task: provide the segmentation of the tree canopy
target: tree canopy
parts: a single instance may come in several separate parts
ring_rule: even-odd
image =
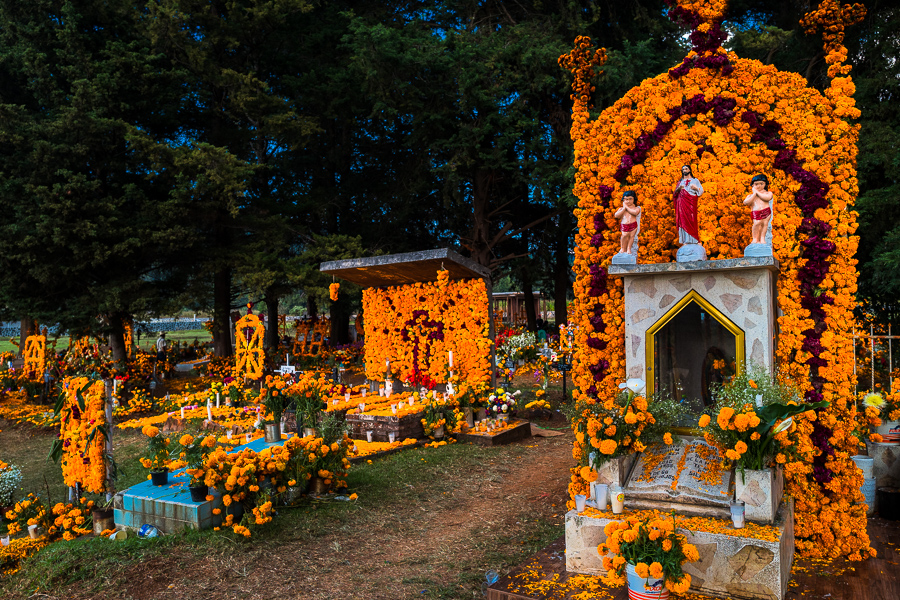
[[[9,319],[26,315],[75,329],[120,333],[123,318],[186,306],[214,311],[221,355],[229,351],[224,332],[238,294],[261,300],[277,315],[279,299],[300,289],[317,302],[327,302],[315,261],[327,257],[451,246],[528,290],[541,290],[556,299],[556,321],[564,321],[567,295],[571,294],[569,256],[574,234],[570,78],[556,63],[579,34],[608,49],[609,60],[593,94],[597,111],[609,106],[639,82],[677,64],[687,51],[686,32],[668,20],[664,0],[588,1],[439,1],[199,0],[36,0],[28,3],[0,0],[0,189],[5,215],[0,225],[0,304]],[[896,318],[900,279],[900,196],[896,142],[900,121],[897,101],[900,10],[869,0],[866,20],[849,30],[847,40],[860,109],[860,295],[885,318]],[[728,44],[741,55],[802,74],[815,87],[827,85],[820,38],[804,33],[798,22],[810,6],[766,0],[732,0],[727,13]]]

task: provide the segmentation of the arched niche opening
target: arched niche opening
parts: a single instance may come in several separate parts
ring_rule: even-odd
[[[731,374],[740,372],[744,362],[745,332],[693,289],[646,331],[646,358],[648,391],[669,394],[689,407],[689,416],[685,425],[696,425],[696,416],[713,403],[711,389]]]

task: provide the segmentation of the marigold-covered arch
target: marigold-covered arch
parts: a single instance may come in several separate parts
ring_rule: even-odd
[[[235,374],[244,375],[253,380],[262,377],[265,363],[264,342],[265,328],[259,317],[251,313],[244,316],[235,325],[236,354],[235,367]]]
[[[578,232],[576,236],[575,320],[580,325],[574,377],[577,401],[591,403],[612,399],[625,375],[622,281],[606,279],[606,268],[618,248],[619,234],[614,214],[624,190],[635,189],[643,206],[640,262],[671,262],[677,252],[672,192],[682,164],[690,164],[706,190],[699,203],[700,238],[711,260],[739,257],[750,238],[750,215],[741,202],[755,173],[767,174],[774,194],[773,250],[782,267],[777,292],[779,309],[776,357],[780,371],[800,383],[808,401],[830,400],[830,409],[800,417],[791,452],[778,455],[788,477],[788,491],[795,496],[798,549],[808,554],[858,557],[869,552],[864,509],[854,505],[859,474],[846,454],[858,443],[852,433],[856,409],[852,401],[852,341],[849,330],[856,286],[856,216],[851,207],[858,191],[855,166],[859,126],[847,121],[858,116],[842,38],[843,26],[861,18],[861,7],[842,7],[834,0],[824,0],[802,23],[809,29],[824,23],[830,85],[824,94],[806,86],[804,78],[724,51],[721,17],[725,2],[684,2],[670,10],[670,16],[691,26],[693,48],[682,64],[634,88],[594,120],[588,113],[594,67],[605,62],[605,52],[593,49],[588,38],[578,38],[574,51],[560,58],[560,64],[575,73],[572,135],[575,151]],[[570,491],[579,493],[587,487],[575,468]]]

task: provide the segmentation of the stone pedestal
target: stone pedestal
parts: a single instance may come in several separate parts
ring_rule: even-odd
[[[874,459],[874,465],[873,472],[875,480],[875,488],[886,487],[900,488],[900,445],[888,445],[871,442],[867,444],[867,455]],[[870,510],[877,511],[878,506],[869,506]],[[877,502],[877,493],[875,496]]]
[[[777,511],[781,503],[783,492],[783,470],[779,467],[760,470],[753,470],[745,469],[743,475],[739,470],[735,470],[735,495],[736,499],[745,503],[745,516],[747,520],[769,524],[774,523]]]
[[[684,564],[684,570],[692,576],[691,592],[726,598],[785,600],[794,553],[793,502],[783,502],[779,509],[775,524],[771,526],[753,526],[740,530],[733,529],[729,520],[722,520],[714,529],[723,533],[694,529],[686,534],[688,542],[696,546],[700,555],[700,562]],[[591,516],[570,511],[566,516],[566,569],[570,572],[598,575],[606,574],[596,547],[607,538],[602,528],[614,519],[604,512],[602,516]]]
[[[769,371],[774,369],[775,307],[775,286],[780,264],[771,257],[629,265],[614,265],[609,268],[609,275],[624,278],[625,308],[625,345],[626,377],[646,380],[648,394],[655,391],[657,375],[652,364],[653,332],[691,297],[701,297],[722,319],[726,319],[742,331],[743,342],[737,356],[748,364],[755,364]],[[702,366],[685,363],[682,367],[698,373]]]
[[[615,458],[608,461],[597,469],[598,477],[597,482],[624,487],[626,484],[628,476],[635,462],[636,456],[634,453],[629,455]]]

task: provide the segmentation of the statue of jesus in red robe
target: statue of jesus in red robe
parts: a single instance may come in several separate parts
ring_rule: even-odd
[[[682,177],[675,187],[673,197],[680,244],[699,244],[698,211],[698,197],[704,192],[701,183],[693,176],[690,165],[683,165],[682,170]]]

